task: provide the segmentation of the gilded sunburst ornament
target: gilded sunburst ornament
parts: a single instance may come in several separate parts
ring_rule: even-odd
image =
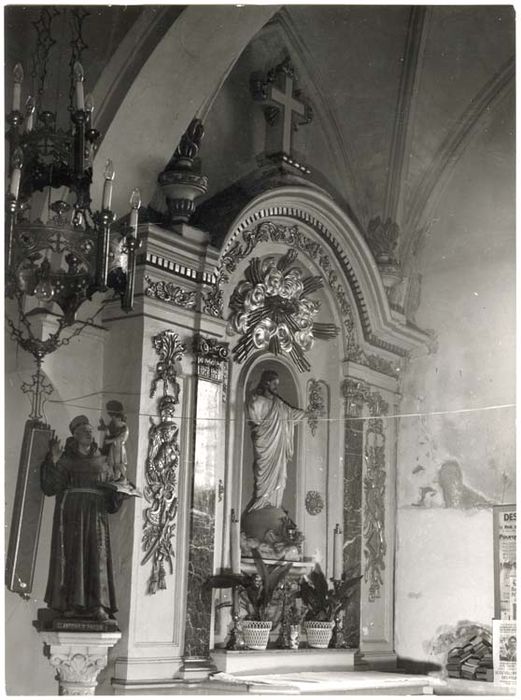
[[[324,285],[320,276],[304,275],[301,269],[292,266],[297,257],[297,252],[292,249],[277,260],[273,257],[253,258],[245,272],[245,279],[238,284],[231,297],[229,305],[231,312],[228,324],[228,333],[240,333],[241,337],[233,350],[233,358],[240,363],[256,350],[266,350],[276,355],[284,353],[289,356],[301,372],[309,370],[311,366],[303,353],[310,350],[316,338],[329,339],[337,335],[338,329],[332,324],[314,321],[320,309],[320,302],[308,297]]]

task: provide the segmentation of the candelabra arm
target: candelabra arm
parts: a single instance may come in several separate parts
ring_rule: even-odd
[[[11,267],[14,225],[16,221],[17,205],[17,201],[13,194],[9,193],[6,200],[6,224],[5,259],[5,267],[6,281],[9,285],[9,275]]]
[[[74,166],[76,173],[79,178],[83,176],[85,168],[85,132],[86,116],[84,110],[76,110],[73,114],[73,120],[76,126],[74,142]]]
[[[127,270],[127,281],[122,304],[122,309],[127,312],[131,311],[133,308],[135,282],[136,268],[136,252],[141,243],[136,237],[129,233],[126,238],[126,245],[128,253]]]
[[[102,212],[96,215],[98,227],[98,257],[96,269],[96,287],[98,291],[106,291],[107,285],[110,247],[109,247],[111,223],[114,221],[114,213],[105,208]]]
[[[7,117],[7,122],[10,127],[8,132],[9,142],[9,169],[12,170],[12,164],[11,160],[16,149],[19,145],[20,141],[20,127],[23,121],[23,114],[19,111],[12,111]]]

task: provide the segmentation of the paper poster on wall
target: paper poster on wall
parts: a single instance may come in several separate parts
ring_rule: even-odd
[[[494,561],[495,583],[495,618],[503,620],[516,620],[516,510],[516,506],[494,506]]]
[[[494,683],[503,686],[509,687],[515,689],[516,685],[517,649],[517,641],[516,622],[512,620],[493,619],[493,651]]]

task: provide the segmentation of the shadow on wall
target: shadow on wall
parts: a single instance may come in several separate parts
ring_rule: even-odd
[[[437,482],[439,490],[431,486],[420,487],[418,501],[410,505],[421,507],[438,507],[467,509],[487,507],[494,504],[486,499],[483,495],[465,484],[463,472],[458,460],[448,460],[443,463],[438,471]],[[439,491],[441,491],[442,505],[439,501]]]

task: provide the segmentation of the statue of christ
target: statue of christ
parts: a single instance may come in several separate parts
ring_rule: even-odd
[[[279,377],[276,371],[265,370],[262,374],[258,385],[247,401],[247,414],[250,427],[254,454],[254,494],[245,511],[249,512],[262,509],[268,506],[281,508],[287,477],[287,464],[293,454],[294,424],[306,416],[306,411],[291,406],[278,396]]]

